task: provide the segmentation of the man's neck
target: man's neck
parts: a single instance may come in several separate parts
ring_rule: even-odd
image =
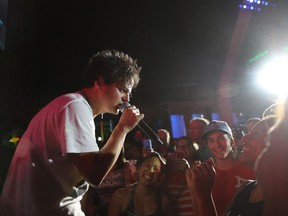
[[[96,116],[102,113],[101,110],[100,103],[96,101],[99,101],[98,97],[99,95],[94,88],[83,88],[80,92],[85,98],[91,107],[93,112],[93,116]]]
[[[224,159],[215,158],[215,164],[216,168],[223,171],[228,170],[234,167],[238,162],[232,158],[232,157],[230,154]]]

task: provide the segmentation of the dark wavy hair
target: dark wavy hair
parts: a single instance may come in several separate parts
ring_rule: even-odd
[[[104,84],[109,85],[115,83],[124,84],[124,85],[133,83],[133,89],[137,86],[140,80],[140,73],[142,68],[137,64],[137,60],[132,59],[129,55],[117,50],[110,50],[106,49],[97,53],[90,57],[87,67],[82,79],[82,87],[91,87],[94,83],[96,81],[101,77],[102,77]]]

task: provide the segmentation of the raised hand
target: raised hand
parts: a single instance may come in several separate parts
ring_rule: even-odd
[[[210,194],[214,183],[216,174],[214,166],[214,162],[212,158],[211,158],[203,163],[197,162],[192,165],[188,170],[187,168],[186,177],[187,183],[189,187],[197,196],[201,196]]]
[[[217,213],[212,196],[212,188],[215,180],[216,174],[214,166],[214,162],[212,158],[211,158],[203,163],[199,161],[193,164],[186,172],[186,180],[189,187],[192,199],[192,203],[194,207],[195,215],[200,216],[217,216]]]

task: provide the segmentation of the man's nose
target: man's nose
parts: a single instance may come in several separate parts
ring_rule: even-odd
[[[221,140],[216,140],[216,143],[214,143],[218,146],[221,146],[222,144]]]
[[[130,101],[130,93],[126,93],[122,100],[123,100],[123,102],[129,103]]]
[[[132,93],[131,92],[127,92],[126,94],[125,92],[125,95],[123,99],[124,100],[126,101],[123,101],[129,103],[131,98],[132,98]]]
[[[148,169],[150,173],[155,173],[155,168],[153,167],[151,167]]]

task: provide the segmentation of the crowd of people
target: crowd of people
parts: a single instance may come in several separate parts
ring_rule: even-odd
[[[288,159],[287,136],[287,104],[283,101],[263,110],[263,116],[248,119],[239,133],[226,122],[219,120],[210,120],[202,117],[191,119],[187,127],[187,136],[172,138],[168,128],[160,128],[156,132],[161,142],[155,143],[138,130],[132,133],[144,116],[139,109],[131,105],[123,110],[118,123],[105,143],[100,149],[96,142],[94,118],[103,113],[119,114],[121,104],[130,102],[130,94],[139,82],[141,68],[134,59],[122,52],[114,50],[104,50],[92,56],[83,77],[83,88],[76,92],[63,95],[55,99],[36,114],[21,138],[13,157],[0,199],[0,211],[9,216],[44,216],[49,215],[62,216],[66,215],[83,216],[191,216],[214,216],[218,215],[237,216],[286,215],[288,211],[284,203],[287,193],[288,174],[284,172]]]

